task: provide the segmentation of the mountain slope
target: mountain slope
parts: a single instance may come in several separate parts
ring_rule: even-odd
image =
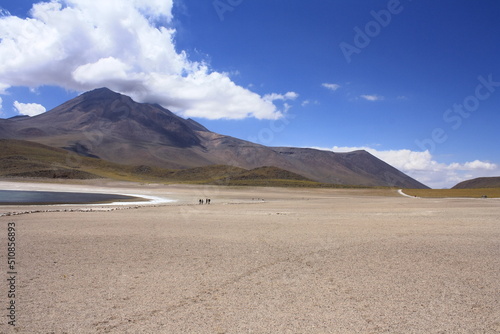
[[[138,166],[121,165],[100,159],[77,156],[73,152],[28,141],[0,139],[0,177],[56,178],[61,179],[86,179],[109,178],[132,181],[175,182],[185,183],[231,185],[243,180],[249,185],[265,185],[271,182],[275,185],[286,186],[297,184],[296,181],[302,181],[300,185],[315,186],[326,186],[322,184],[317,184],[299,175],[273,167],[264,167],[252,170],[248,170],[236,167],[223,165],[215,165],[177,170],[163,169],[144,165]]]
[[[481,178],[477,178],[461,182],[454,186],[452,189],[471,189],[494,188],[500,188],[500,177],[479,177]]]
[[[165,147],[183,149],[200,145],[200,140],[195,131],[196,126],[180,118],[169,111],[156,105],[144,104],[138,104],[130,98],[103,88],[83,94],[41,115],[27,119],[11,120],[1,120],[0,125],[11,131],[0,134],[0,138],[18,139],[35,141],[49,146],[65,148],[86,156],[98,157],[106,160],[120,163],[139,164],[145,161],[150,162],[154,165],[171,168],[178,168],[211,163],[192,153],[188,159],[183,159],[181,154],[175,155],[168,159],[162,158],[174,152],[164,152]]]
[[[213,165],[229,165],[246,169],[252,169],[265,166],[272,166],[298,174],[314,181],[347,185],[378,186],[390,186],[410,188],[425,188],[426,186],[411,178],[365,151],[359,151],[347,153],[336,153],[303,148],[278,148],[268,147],[212,132],[193,120],[181,118],[159,105],[136,103],[129,97],[113,92],[106,88],[101,88],[81,95],[43,114],[34,117],[0,120],[0,138],[35,141],[46,145],[73,151],[81,155],[127,165],[146,165],[172,169],[190,168]]]

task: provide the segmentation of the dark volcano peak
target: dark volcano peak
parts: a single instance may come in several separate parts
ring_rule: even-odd
[[[0,138],[27,140],[59,148],[65,148],[78,154],[124,164],[156,166],[166,168],[186,168],[213,165],[227,165],[250,169],[266,166],[273,166],[305,177],[315,181],[348,185],[379,186],[395,186],[405,188],[426,188],[421,184],[365,151],[358,151],[346,153],[336,153],[304,148],[278,147],[268,147],[212,132],[194,120],[181,118],[160,105],[152,103],[138,103],[131,98],[103,87],[85,93],[41,115],[17,120],[0,120]]]
[[[129,97],[113,91],[106,87],[101,87],[103,88],[98,88],[91,91],[86,92],[81,95],[82,97],[89,98],[94,98],[92,99],[99,98],[110,99],[124,97],[129,98]]]

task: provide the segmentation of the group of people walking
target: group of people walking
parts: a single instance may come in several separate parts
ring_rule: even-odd
[[[201,205],[206,204],[210,204],[211,200],[212,199],[204,199],[206,200],[202,199],[199,199],[199,204]]]

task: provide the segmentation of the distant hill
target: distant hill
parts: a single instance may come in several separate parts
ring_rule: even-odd
[[[294,173],[274,167],[269,166],[265,166],[249,170],[251,171],[246,171],[230,178],[233,180],[245,180],[282,179],[288,180],[307,181],[312,181],[298,174]]]
[[[122,165],[94,158],[78,156],[73,152],[27,141],[0,139],[0,177],[48,178],[67,179],[86,179],[109,178],[133,181],[175,182],[202,184],[237,185],[276,185],[283,186],[298,185],[318,186],[320,185],[299,175],[274,167],[264,167],[251,170],[231,166],[217,165],[177,170],[165,169],[144,165],[136,166]],[[304,181],[301,185],[295,181]]]
[[[481,178],[477,178],[461,182],[454,186],[452,189],[469,189],[492,188],[500,188],[500,177],[479,177]]]
[[[181,118],[157,104],[136,103],[129,97],[113,92],[106,88],[101,88],[83,94],[49,111],[37,116],[11,119],[0,119],[0,138],[30,141],[76,153],[80,156],[128,166],[146,166],[163,169],[189,169],[217,165],[231,166],[248,170],[269,166],[297,174],[314,182],[344,185],[369,186],[386,186],[408,188],[427,188],[426,186],[365,151],[357,151],[346,153],[337,153],[304,148],[276,147],[269,147],[212,132],[193,120]]]
[[[269,166],[265,166],[242,172],[228,177],[227,177],[222,180],[226,185],[243,186],[278,186],[287,187],[291,186],[296,187],[321,187],[328,186],[328,184],[322,184],[306,178],[298,174],[274,167]],[[217,185],[219,182],[215,182]]]

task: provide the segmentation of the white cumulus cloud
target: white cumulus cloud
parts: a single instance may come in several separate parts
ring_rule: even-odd
[[[15,100],[14,105],[15,109],[17,110],[19,114],[24,115],[31,116],[35,116],[43,113],[46,112],[46,108],[43,106],[39,104],[33,103],[21,103]]]
[[[343,147],[335,146],[331,148],[317,148],[319,149],[328,150],[336,152],[349,152],[357,150],[365,150],[373,155],[417,180],[427,185],[432,188],[450,188],[462,181],[479,177],[496,176],[500,176],[500,166],[494,163],[476,160],[471,162],[446,164],[436,161],[429,151],[420,152],[406,149],[396,150],[379,150],[368,147]]]
[[[284,101],[289,100],[294,100],[299,96],[297,93],[293,92],[288,92],[285,94],[278,94],[274,93],[272,94],[268,94],[264,96],[264,100],[274,102],[272,101],[280,100]]]
[[[93,82],[99,85],[111,80],[122,81],[127,81],[127,72],[130,71],[130,66],[124,63],[121,60],[111,57],[99,59],[96,63],[82,65],[73,71],[72,75],[76,82],[89,83]]]
[[[69,90],[81,92],[101,87],[105,87],[130,96],[140,102],[158,103],[185,117],[199,117],[211,119],[240,119],[250,117],[261,119],[276,119],[282,117],[287,108],[280,108],[273,103],[276,99],[270,99],[237,85],[228,73],[214,72],[207,63],[190,61],[186,52],[175,50],[175,30],[169,26],[172,16],[173,0],[113,0],[99,1],[77,0],[53,0],[34,4],[29,17],[25,19],[7,14],[0,18],[0,94],[5,93],[9,87],[22,86],[33,88],[45,85],[59,86]],[[294,92],[283,94],[274,94],[284,100],[294,99]]]
[[[471,171],[479,169],[486,170],[495,170],[499,167],[497,165],[489,162],[485,162],[477,160],[471,162],[467,162],[463,164],[456,163],[450,164],[449,168],[452,169],[459,169],[467,171],[467,170]]]
[[[361,95],[360,98],[364,99],[364,100],[373,102],[377,101],[381,101],[385,99],[384,98],[383,96],[375,95]]]
[[[323,87],[328,89],[334,91],[338,90],[341,86],[339,84],[327,83],[323,83],[322,86]]]

